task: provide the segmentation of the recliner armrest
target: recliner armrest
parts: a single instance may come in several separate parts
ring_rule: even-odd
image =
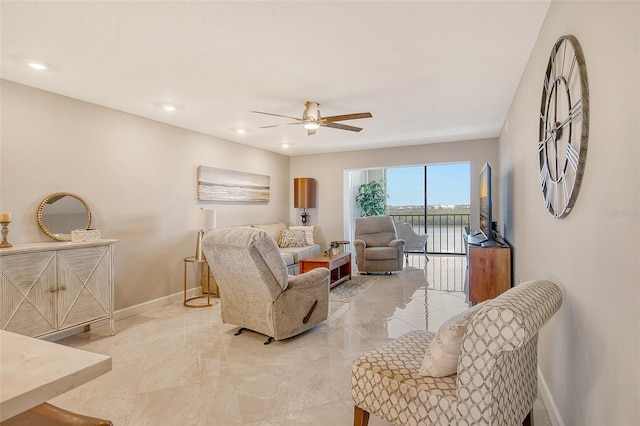
[[[406,243],[405,240],[399,239],[394,239],[389,243],[389,247],[393,247],[397,248],[402,251]]]
[[[329,269],[325,268],[317,268],[295,276],[291,276],[289,277],[287,290],[292,289],[303,289],[313,287],[326,280],[328,287],[330,273]]]

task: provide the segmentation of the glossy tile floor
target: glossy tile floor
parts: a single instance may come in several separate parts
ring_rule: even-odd
[[[350,366],[357,356],[414,329],[435,330],[451,316],[467,308],[463,287],[466,258],[459,256],[431,256],[425,268],[424,256],[411,255],[408,267],[400,273],[374,277],[374,282],[351,302],[330,302],[330,320],[297,337],[265,346],[265,336],[250,332],[237,337],[233,335],[237,327],[221,323],[219,299],[215,299],[213,308],[190,309],[176,303],[116,322],[117,335],[110,337],[106,326],[57,341],[63,344],[112,356],[113,371],[51,401],[55,405],[77,412],[109,419],[117,426],[164,425],[352,425],[353,408],[350,393]],[[534,415],[536,426],[551,425],[540,398],[536,404]],[[369,424],[373,426],[390,425],[372,415]]]

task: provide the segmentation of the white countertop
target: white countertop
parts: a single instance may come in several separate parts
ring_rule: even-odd
[[[111,357],[65,346],[59,344],[0,330],[0,422],[38,405],[99,376],[111,370],[112,366]]]
[[[103,239],[93,242],[40,242],[19,244],[15,244],[9,248],[4,248],[0,249],[0,256],[5,255],[46,251],[71,249],[84,247],[101,246],[117,243],[120,240],[114,239]]]

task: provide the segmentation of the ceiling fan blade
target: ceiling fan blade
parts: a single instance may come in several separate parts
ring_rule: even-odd
[[[338,129],[342,130],[346,130],[350,131],[359,132],[364,129],[358,127],[350,126],[338,123],[324,122],[320,122],[320,126]]]
[[[302,121],[302,119],[295,117],[284,115],[272,113],[256,111],[251,111],[249,112],[255,113],[273,116],[287,118],[299,121]]]
[[[262,126],[259,128],[269,128],[282,126],[289,125],[296,125],[303,124],[300,122],[296,122],[294,123],[283,123],[274,125]]]
[[[324,117],[322,117],[322,121],[331,122],[342,121],[347,120],[367,118],[372,118],[372,114],[369,112],[362,112],[364,113],[359,113],[340,115]]]

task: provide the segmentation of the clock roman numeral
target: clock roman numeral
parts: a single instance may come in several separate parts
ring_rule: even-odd
[[[547,186],[547,180],[549,176],[547,163],[545,162],[540,172],[540,184],[543,189],[544,190]]]
[[[579,154],[575,147],[569,143],[566,147],[566,156],[569,163],[575,172],[578,168],[579,158]]]
[[[571,108],[569,111],[569,115],[568,116],[563,122],[558,125],[558,128],[562,128],[566,125],[571,123],[581,116],[582,112],[582,102],[580,98]]]
[[[538,152],[542,152],[545,148],[546,147],[546,143],[553,137],[550,135],[545,139],[538,142]]]

